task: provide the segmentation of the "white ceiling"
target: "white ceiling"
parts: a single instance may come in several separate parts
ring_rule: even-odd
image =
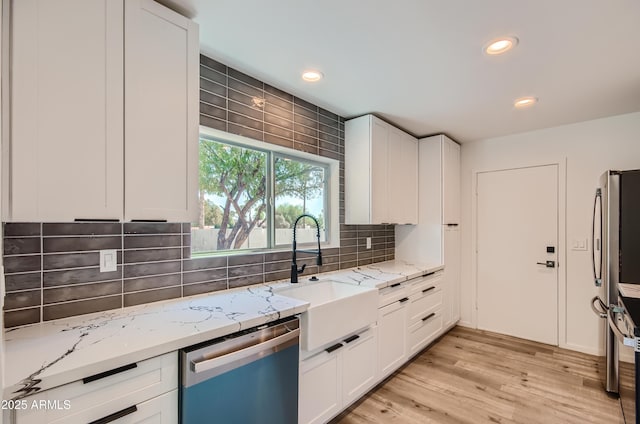
[[[463,142],[544,128],[640,110],[640,0],[630,0],[276,0],[164,0],[200,24],[201,50],[205,55],[348,118],[372,112],[417,136],[444,132],[459,142]],[[502,35],[517,36],[520,42],[517,48],[502,56],[492,57],[485,55],[482,48],[489,40]],[[320,69],[326,76],[320,83],[312,84],[300,80],[301,71],[308,67]],[[537,96],[540,104],[526,110],[514,110],[512,101],[519,96]]]

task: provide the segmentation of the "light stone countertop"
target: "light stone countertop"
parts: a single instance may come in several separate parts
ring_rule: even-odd
[[[4,331],[5,353],[5,369],[3,399],[12,399],[22,394],[21,389],[36,387],[45,390],[115,368],[273,321],[304,312],[310,306],[306,302],[276,294],[272,289],[291,284],[285,281],[271,283],[124,308],[41,323]],[[320,280],[328,279],[377,289],[441,269],[443,265],[417,265],[395,260],[354,268],[320,274]],[[308,281],[306,277],[300,279],[302,285]]]

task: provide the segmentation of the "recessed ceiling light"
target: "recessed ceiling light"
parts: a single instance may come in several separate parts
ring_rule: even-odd
[[[526,108],[532,106],[538,102],[538,98],[529,96],[528,97],[524,97],[516,99],[514,103],[514,107],[519,108]]]
[[[316,82],[322,79],[323,78],[323,74],[319,71],[313,70],[307,70],[302,73],[302,79],[309,82]]]
[[[518,44],[518,39],[515,37],[503,37],[498,39],[493,40],[485,46],[484,50],[486,54],[491,55],[499,55],[504,53],[508,51],[514,47]]]

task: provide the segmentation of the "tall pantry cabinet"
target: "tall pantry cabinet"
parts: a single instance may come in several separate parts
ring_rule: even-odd
[[[3,211],[6,221],[72,221],[76,219],[157,220],[190,221],[197,209],[198,87],[198,26],[190,20],[151,0],[3,0],[3,5],[11,14],[10,43],[5,43],[3,55],[10,58],[11,79],[8,96],[4,93],[3,106],[9,110],[10,134],[2,140],[9,152],[8,185],[4,187]]]
[[[418,187],[418,209],[419,213],[418,224],[414,226],[396,226],[396,258],[425,264],[444,264],[443,287],[443,326],[447,328],[459,320],[460,314],[459,300],[460,294],[460,145],[444,135],[437,135],[419,140],[418,149],[419,164]]]

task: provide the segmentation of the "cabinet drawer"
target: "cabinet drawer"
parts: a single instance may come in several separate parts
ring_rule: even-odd
[[[342,406],[340,385],[341,363],[338,359],[339,350],[328,353],[324,351],[300,362],[299,413],[299,422],[305,424],[318,424],[326,422],[340,411]]]
[[[149,400],[137,405],[136,411],[117,420],[117,424],[176,424],[178,421],[178,390],[176,389],[169,392]]]
[[[409,327],[408,342],[408,355],[412,356],[428,345],[432,341],[441,333],[443,326],[442,310],[439,309],[426,315],[417,322]]]
[[[425,289],[410,296],[409,311],[409,326],[421,321],[426,316],[428,312],[433,310],[441,306],[443,302],[443,289],[439,286],[428,285]]]
[[[428,288],[432,286],[439,287],[443,281],[444,271],[437,271],[437,272],[427,275],[413,279],[408,281],[409,285],[409,290],[410,294],[419,293]]]
[[[177,389],[178,362],[177,351],[166,354],[114,370],[120,371],[113,374],[109,371],[33,395],[26,398],[30,405],[34,402],[52,405],[59,404],[60,408],[44,409],[33,408],[17,412],[17,421],[21,424],[26,424],[91,422],[142,403],[150,399],[173,390]]]
[[[408,296],[408,292],[406,282],[396,283],[384,288],[379,290],[379,308],[386,306],[395,302],[403,298]]]

